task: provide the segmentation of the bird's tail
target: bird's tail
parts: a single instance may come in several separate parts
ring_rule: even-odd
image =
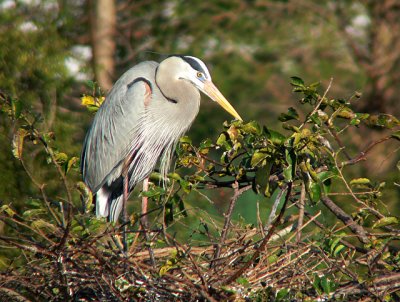
[[[102,187],[96,193],[96,217],[107,217],[109,221],[114,221],[115,223],[118,219],[122,210],[123,202],[123,195],[118,195],[116,196],[107,190],[106,188]]]

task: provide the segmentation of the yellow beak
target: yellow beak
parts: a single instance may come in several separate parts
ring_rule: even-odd
[[[204,88],[203,92],[209,96],[213,101],[215,101],[223,108],[234,117],[238,120],[242,121],[242,119],[240,116],[233,107],[226,99],[213,83],[210,81],[205,81],[204,84]]]

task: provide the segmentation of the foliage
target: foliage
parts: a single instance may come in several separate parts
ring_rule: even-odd
[[[40,119],[17,101],[7,96],[0,98],[1,117],[7,120],[15,131],[10,145],[15,158],[24,168],[38,194],[27,199],[23,209],[16,209],[9,202],[2,204],[0,217],[5,229],[0,239],[5,248],[2,252],[1,295],[18,300],[105,300],[109,301],[142,300],[209,301],[250,299],[257,301],[311,300],[318,299],[377,299],[382,300],[399,299],[400,264],[397,240],[400,232],[398,214],[385,208],[385,199],[396,187],[398,197],[398,183],[386,183],[372,176],[354,175],[354,166],[367,159],[371,151],[380,144],[399,144],[399,121],[393,116],[385,114],[373,115],[353,111],[351,103],[357,99],[357,95],[348,99],[333,99],[328,96],[329,88],[321,95],[318,83],[306,84],[295,76],[290,83],[300,98],[299,103],[307,113],[303,118],[293,107],[279,116],[282,132],[254,122],[226,122],[216,140],[207,139],[195,145],[189,137],[182,137],[176,151],[176,167],[163,182],[157,172],[152,175],[150,189],[141,195],[150,199],[153,206],[148,214],[149,226],[142,223],[141,215],[134,212],[127,227],[126,241],[128,248],[124,250],[123,226],[94,218],[91,194],[82,182],[76,181],[78,157],[56,149],[51,133],[39,130]],[[63,189],[54,194],[49,193],[46,186],[25,162],[29,155],[25,151],[27,147],[43,151],[58,176],[55,180]],[[364,126],[386,129],[381,137],[354,154],[340,139],[349,130]],[[200,208],[191,206],[190,200],[194,193],[216,203],[223,195],[229,194],[229,204],[223,216],[204,213]],[[267,213],[257,210],[257,223],[249,224],[244,218],[234,219],[233,214],[240,199],[246,199],[246,207],[268,207]],[[81,102],[94,112],[103,99],[95,88],[93,96],[84,96]]]
[[[20,100],[25,108],[30,107],[45,120],[39,126],[46,132],[52,131],[57,140],[58,145],[70,145],[71,152],[78,152],[78,145],[73,143],[73,133],[76,133],[76,124],[79,119],[75,116],[67,98],[63,97],[70,92],[70,88],[77,82],[70,75],[65,63],[71,54],[70,48],[72,43],[67,36],[61,34],[63,27],[70,23],[63,16],[62,10],[52,1],[0,1],[0,93],[11,95]],[[12,155],[8,147],[7,141],[13,134],[13,129],[8,127],[7,120],[0,119],[0,182],[9,184],[0,186],[0,198],[12,198],[14,202],[20,206],[25,196],[34,194],[35,189],[29,185],[29,181],[19,164],[12,161]],[[31,160],[27,158],[25,163],[31,166],[44,160],[40,154],[32,152]],[[54,177],[54,173],[46,171],[40,167],[48,181]],[[63,114],[66,110],[70,114]]]

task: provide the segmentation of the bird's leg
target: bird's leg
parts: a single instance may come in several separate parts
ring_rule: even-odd
[[[148,218],[147,213],[148,199],[147,195],[142,197],[141,212],[141,217],[140,221],[141,227],[143,230],[144,237],[147,242],[151,241],[150,240],[150,237],[147,231],[148,227]],[[150,257],[150,261],[153,266],[154,268],[155,266],[155,260],[154,253],[150,245],[148,245],[148,249]],[[145,178],[143,182],[143,192],[147,192],[149,187],[149,178]]]
[[[146,228],[147,230],[148,224],[147,210],[148,202],[148,198],[147,196],[143,196],[142,198],[141,211],[141,222],[145,230]],[[143,182],[143,192],[147,192],[148,191],[149,183],[149,178],[145,178]]]
[[[126,253],[128,249],[127,244],[127,239],[126,237],[128,220],[127,205],[128,196],[129,192],[129,174],[128,172],[129,168],[129,164],[125,162],[123,169],[123,245],[124,253]]]

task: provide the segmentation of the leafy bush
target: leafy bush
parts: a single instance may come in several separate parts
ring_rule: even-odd
[[[3,95],[0,104],[1,113],[15,130],[11,144],[14,156],[21,164],[37,190],[37,196],[28,196],[24,209],[15,209],[9,201],[2,204],[0,217],[5,229],[0,237],[3,247],[0,295],[17,300],[64,301],[99,301],[151,300],[160,301],[235,300],[274,301],[328,299],[400,299],[398,292],[400,285],[398,238],[400,232],[398,216],[386,207],[388,195],[398,199],[398,184],[389,178],[386,184],[372,175],[365,177],[356,166],[361,162],[368,159],[371,150],[382,144],[397,144],[400,139],[399,120],[388,114],[372,115],[354,112],[350,104],[358,98],[358,93],[348,99],[332,99],[328,97],[329,87],[321,96],[318,83],[307,85],[299,78],[293,77],[291,83],[307,113],[303,118],[293,107],[279,117],[284,131],[280,132],[254,122],[227,122],[216,140],[207,139],[195,146],[189,137],[182,137],[176,151],[176,167],[163,182],[157,172],[153,173],[149,190],[140,195],[152,200],[147,226],[140,223],[142,216],[134,211],[124,233],[125,226],[109,223],[94,217],[91,193],[79,179],[78,157],[56,149],[51,133],[41,131],[38,117],[24,108],[19,101]],[[45,153],[49,163],[57,173],[58,193],[49,195],[46,184],[39,180],[40,171],[32,170],[25,162],[27,144],[34,150]],[[359,131],[364,125],[385,130],[380,138],[367,144],[365,148],[355,152],[344,139],[350,128]],[[223,215],[208,214],[192,205],[191,200],[220,202],[229,192],[228,207]],[[245,199],[247,207],[256,207],[257,223],[250,224],[244,218],[232,219],[239,199]],[[93,112],[103,99],[95,88],[94,95],[83,97],[83,103]],[[393,164],[399,154],[391,153]],[[269,208],[264,213],[259,207]],[[128,247],[124,251],[124,238]]]

